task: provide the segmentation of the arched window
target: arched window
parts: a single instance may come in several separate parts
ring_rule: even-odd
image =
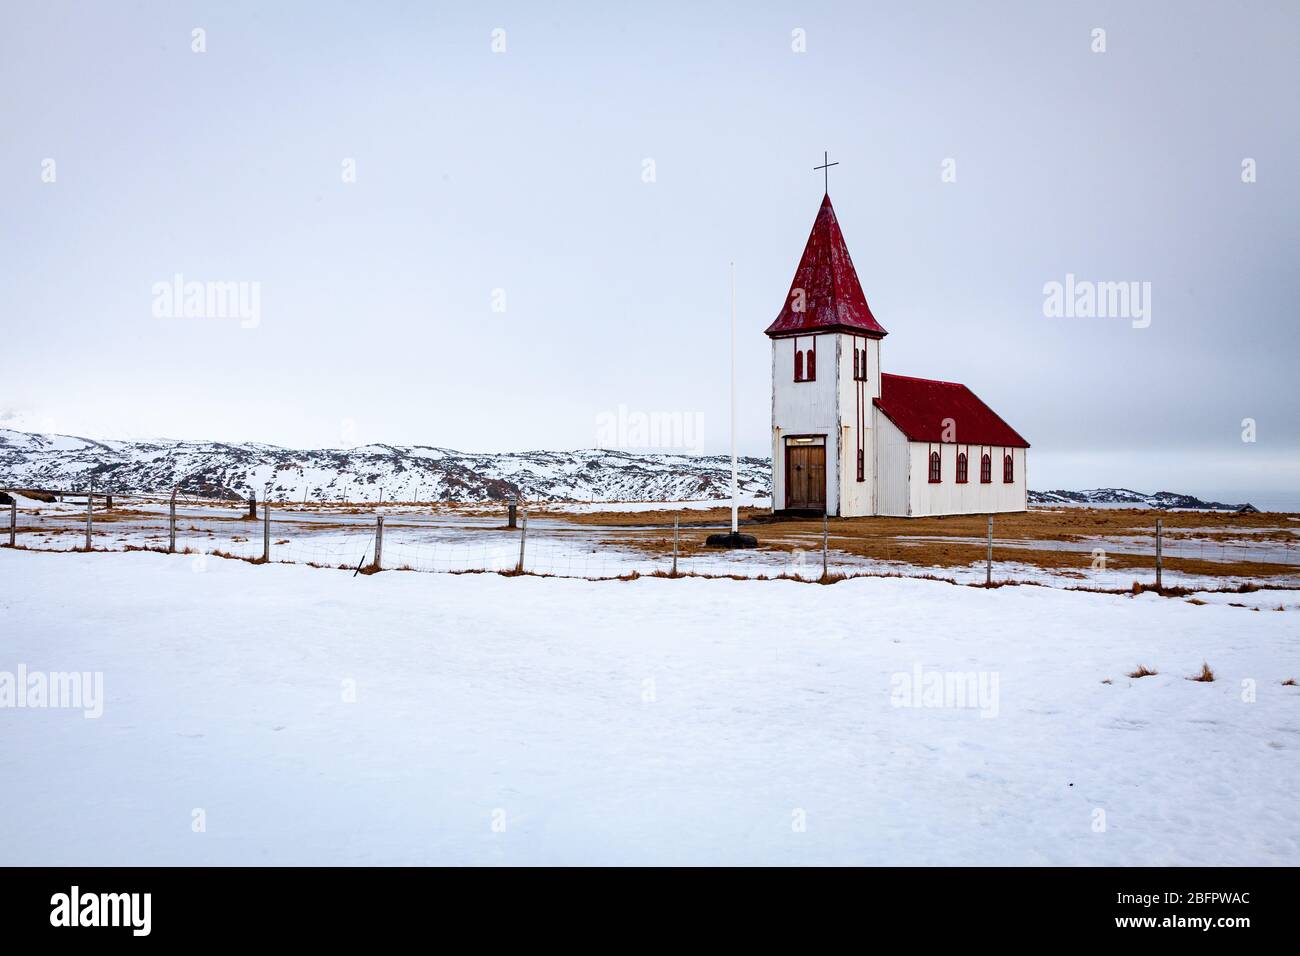
[[[931,451],[929,458],[929,483],[937,483],[941,481],[941,461],[939,451]]]
[[[987,453],[982,455],[981,462],[981,466],[980,479],[981,483],[991,483],[991,456]]]
[[[1003,479],[1004,483],[1012,483],[1014,480],[1014,471],[1013,456],[1009,454],[1004,455],[1003,470]]]
[[[815,348],[807,351],[807,380],[811,381],[816,379],[816,353]]]
[[[857,380],[861,378],[860,369],[860,350],[856,348],[854,350],[854,362],[853,371],[854,379]]]
[[[956,479],[957,483],[967,483],[968,479],[968,458],[967,453],[958,453],[956,465]]]
[[[857,450],[857,481],[861,482],[865,480],[865,459],[864,450]]]
[[[804,378],[804,359],[802,350],[796,350],[794,356],[794,377],[795,381],[802,381]]]

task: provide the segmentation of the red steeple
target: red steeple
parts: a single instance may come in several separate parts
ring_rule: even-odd
[[[772,338],[820,331],[840,330],[880,338],[888,332],[877,323],[867,304],[828,194],[822,202],[783,308],[776,320],[765,331]],[[800,305],[799,290],[802,290],[802,311],[797,311]]]

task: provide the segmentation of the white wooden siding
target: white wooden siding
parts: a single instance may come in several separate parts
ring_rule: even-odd
[[[924,442],[911,442],[911,516],[925,516],[947,514],[976,514],[1025,511],[1027,507],[1026,476],[1027,449],[957,444],[928,444]],[[959,450],[968,452],[968,482],[959,485],[956,480],[956,460]],[[992,482],[987,484],[980,483],[980,455],[987,450],[992,456]],[[941,457],[941,482],[929,483],[929,453],[938,450]],[[1014,482],[1003,483],[1002,459],[1007,450],[1013,454]]]

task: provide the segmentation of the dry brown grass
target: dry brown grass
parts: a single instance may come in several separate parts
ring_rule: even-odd
[[[967,567],[986,560],[986,547],[984,543],[897,539],[884,535],[853,537],[844,535],[838,522],[832,523],[828,543],[832,551],[877,561],[894,561],[917,566],[941,568]],[[1267,562],[1236,561],[1224,562],[1194,558],[1164,557],[1164,567],[1168,572],[1207,576],[1263,579],[1297,576],[1297,566]],[[1092,553],[1045,548],[999,547],[995,539],[995,561],[1002,563],[1012,561],[1082,579],[1092,570]],[[798,549],[810,554],[821,550],[821,523],[793,521],[750,527],[759,539],[759,551],[791,553]],[[640,530],[630,527],[622,534],[602,537],[598,542],[601,547],[627,547],[653,555],[668,556],[674,550],[671,523],[667,530]],[[687,557],[714,552],[704,544],[708,533],[716,527],[693,528],[683,525],[680,532],[679,556]],[[1135,571],[1154,574],[1154,560],[1150,555],[1109,553],[1105,568],[1114,571]],[[879,519],[846,519],[848,523]]]
[[[672,527],[674,519],[678,519],[682,528],[713,526],[730,522],[730,508],[690,509],[673,508],[671,504],[666,504],[660,509],[645,511],[606,511],[571,513],[560,508],[548,509],[544,506],[529,508],[532,515],[543,514],[550,518],[562,519],[577,525],[607,527]],[[739,519],[743,522],[754,522],[770,516],[770,510],[743,506],[739,511]],[[820,518],[816,522],[820,529]]]
[[[1214,682],[1216,678],[1214,672],[1209,666],[1207,662],[1203,662],[1201,671],[1197,674],[1186,679],[1195,682]]]
[[[1068,541],[1101,536],[1152,534],[1156,517],[1162,518],[1165,532],[1176,537],[1203,533],[1208,537],[1232,536],[1248,531],[1253,538],[1266,531],[1281,540],[1291,537],[1292,524],[1288,519],[1296,516],[1276,513],[1240,514],[1233,512],[1164,512],[1147,509],[1040,508],[1021,513],[998,514],[994,516],[995,535],[1002,537]],[[909,535],[936,536],[984,536],[988,527],[986,514],[914,518],[880,517],[832,518],[828,521],[833,534],[863,537]],[[674,517],[680,517],[683,526],[729,521],[730,508],[699,510],[675,509],[667,503],[662,510],[636,512],[614,511],[551,515],[582,524],[611,527],[671,525]],[[822,518],[778,518],[765,509],[741,508],[740,519],[786,532],[821,533]]]
[[[1297,681],[1297,680],[1293,678],[1289,678],[1281,682],[1283,686],[1300,686]]]
[[[260,556],[255,558],[239,555],[218,549],[215,549],[207,553],[214,557],[230,560],[236,560],[255,565],[261,565],[269,563],[264,557]]]
[[[1158,672],[1156,670],[1147,668],[1145,665],[1139,665],[1136,670],[1127,674],[1128,677],[1135,679],[1150,676],[1156,676]]]

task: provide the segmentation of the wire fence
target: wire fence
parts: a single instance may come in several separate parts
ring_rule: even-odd
[[[114,496],[80,494],[32,506],[8,507],[8,529],[0,529],[0,546],[49,551],[158,551],[353,570],[354,574],[384,570],[438,573],[495,572],[592,579],[685,575],[829,580],[862,575],[933,576],[968,584],[1038,583],[1061,587],[1131,590],[1133,586],[1196,590],[1259,585],[1300,586],[1300,556],[1292,531],[1249,526],[1216,536],[1184,528],[1166,530],[1157,518],[1148,530],[1095,536],[1067,533],[1044,538],[997,534],[997,518],[990,519],[987,535],[848,532],[834,519],[798,529],[756,526],[762,545],[753,551],[704,548],[703,536],[713,528],[683,512],[675,526],[652,523],[612,526],[575,522],[550,511],[522,512],[513,528],[504,512],[411,506],[319,506],[220,501],[190,496]]]

